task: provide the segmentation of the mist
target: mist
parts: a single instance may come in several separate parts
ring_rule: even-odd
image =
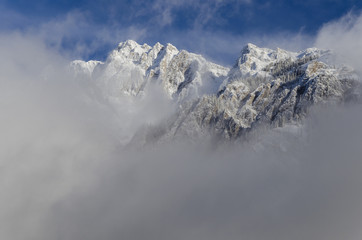
[[[0,112],[0,192],[0,239],[23,240],[131,239],[135,240],[170,239],[251,239],[255,240],[272,239],[352,240],[360,238],[362,218],[362,178],[361,173],[362,109],[360,105],[347,105],[316,109],[301,127],[290,126],[265,132],[252,141],[232,143],[217,146],[205,141],[190,144],[189,142],[166,143],[134,150],[125,146],[124,141],[144,124],[157,124],[170,113],[171,105],[158,94],[149,93],[147,100],[140,103],[138,109],[126,102],[117,109],[106,101],[95,100],[86,89],[93,87],[92,82],[76,79],[68,70],[70,60],[49,46],[38,36],[15,33],[0,36]],[[166,110],[160,112],[160,103]]]

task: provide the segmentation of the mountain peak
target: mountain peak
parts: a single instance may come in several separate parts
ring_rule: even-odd
[[[121,51],[122,49],[126,50],[127,48],[127,51],[136,50],[138,50],[143,49],[148,50],[152,48],[147,44],[145,43],[142,45],[138,44],[136,41],[132,40],[127,40],[124,42],[120,42],[118,45],[118,51]]]
[[[159,42],[157,42],[153,47],[153,49],[160,49],[164,46]]]
[[[258,48],[255,44],[249,43],[248,42],[244,48],[251,49]]]
[[[246,44],[244,47],[243,47],[241,51],[241,55],[243,55],[249,53],[253,50],[255,49],[259,49],[260,48],[255,45],[251,43]]]
[[[122,49],[123,48],[128,47],[132,49],[140,45],[135,41],[133,40],[127,40],[124,42],[120,42],[118,45],[118,49]]]
[[[168,48],[172,50],[177,50],[177,48],[173,45],[171,43],[167,43],[166,46],[166,48]]]

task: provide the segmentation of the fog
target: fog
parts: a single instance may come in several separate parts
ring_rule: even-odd
[[[347,105],[316,109],[303,127],[289,127],[266,132],[253,141],[215,146],[207,142],[193,143],[168,143],[136,150],[124,148],[123,137],[132,135],[143,124],[157,123],[167,116],[167,111],[159,113],[160,104],[165,104],[162,108],[167,109],[167,105],[159,95],[150,93],[146,102],[141,102],[137,108],[129,109],[134,105],[123,103],[121,112],[103,101],[94,100],[86,90],[87,82],[79,83],[67,69],[70,59],[66,59],[43,43],[42,39],[35,36],[20,34],[10,34],[0,36],[0,164],[0,239],[25,240],[130,239],[134,240],[193,239],[249,239],[256,240],[273,239],[360,240],[362,219],[362,178],[361,174],[362,138],[362,107]]]

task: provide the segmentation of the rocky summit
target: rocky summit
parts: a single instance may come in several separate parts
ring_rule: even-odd
[[[71,67],[77,77],[91,81],[104,99],[117,106],[124,98],[137,99],[145,97],[150,86],[157,86],[175,105],[175,111],[166,120],[138,131],[134,138],[143,143],[165,141],[180,138],[201,138],[212,135],[222,139],[236,139],[241,137],[259,126],[266,126],[272,128],[302,123],[312,106],[330,103],[334,104],[357,100],[359,96],[359,76],[352,68],[336,62],[332,51],[311,48],[298,52],[292,52],[280,49],[275,50],[264,48],[260,48],[252,44],[247,44],[241,51],[239,57],[231,68],[221,66],[207,60],[200,55],[181,50],[170,44],[163,45],[157,42],[153,47],[146,44],[141,45],[131,40],[119,44],[117,48],[112,51],[105,62],[76,60],[71,63]]]

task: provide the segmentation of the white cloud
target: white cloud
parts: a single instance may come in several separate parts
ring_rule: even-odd
[[[349,65],[362,72],[362,63],[361,59],[362,53],[362,14],[356,14],[351,12],[340,19],[328,23],[323,26],[319,32],[315,43],[317,47],[327,49],[332,49],[337,55],[340,61]]]

